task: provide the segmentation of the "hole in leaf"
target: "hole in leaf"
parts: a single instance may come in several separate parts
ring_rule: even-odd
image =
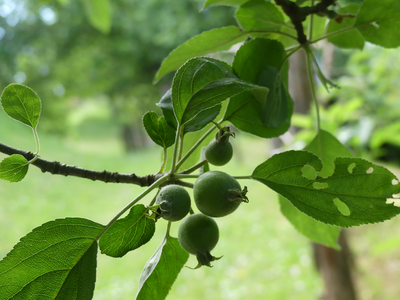
[[[400,193],[396,193],[398,194],[394,194],[393,193],[392,198],[396,199],[400,199]]]
[[[400,207],[400,199],[398,198],[389,198],[386,200],[386,204],[393,204],[395,206]]]
[[[348,167],[348,171],[351,175],[352,174],[354,169],[356,166],[356,164],[355,163],[351,163]]]
[[[322,182],[314,182],[313,185],[314,188],[317,189],[324,189],[329,187],[328,183],[324,182],[320,183]]]
[[[396,179],[393,179],[391,183],[393,184],[391,185],[396,185],[400,182]]]
[[[369,174],[373,173],[374,169],[375,168],[371,167],[367,169],[366,173]]]
[[[379,23],[375,22],[372,22],[371,25],[376,28],[379,29],[380,27]]]
[[[336,206],[341,214],[345,216],[349,216],[350,214],[350,210],[346,204],[339,199],[338,198],[334,198],[333,201]]]
[[[302,172],[302,176],[310,180],[315,180],[317,176],[316,170],[313,167],[309,165],[305,165],[301,170]]]

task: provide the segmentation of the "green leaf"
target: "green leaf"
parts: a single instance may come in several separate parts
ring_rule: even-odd
[[[352,156],[349,150],[338,141],[333,135],[328,132],[324,130],[319,130],[315,138],[306,146],[304,150],[311,152],[318,156],[322,162],[323,166],[322,170],[318,175],[322,177],[327,177],[332,175],[334,171],[334,161],[336,157],[350,157]]]
[[[30,88],[26,86],[18,84],[9,84],[3,91],[1,97],[1,104],[4,110],[10,117],[27,125],[35,129],[39,121],[41,110],[41,101],[37,94]]]
[[[265,86],[270,89],[268,97],[264,98],[262,102],[256,101],[252,95],[248,93],[241,94],[230,99],[229,104],[224,119],[230,121],[238,128],[244,131],[266,138],[275,137],[281,135],[289,129],[293,105],[286,88],[288,81],[288,64],[284,63],[286,54],[282,44],[274,40],[258,38],[246,43],[238,50],[233,63],[233,68],[240,78],[246,81],[260,85]],[[282,67],[280,73],[277,71]]]
[[[358,30],[354,29],[349,31],[329,37],[327,40],[338,47],[343,48],[358,49],[362,50],[364,46],[364,39]],[[343,18],[343,20],[339,23],[334,20],[330,20],[330,21],[327,27],[327,34],[348,28],[353,26],[355,22],[355,18]],[[352,14],[357,15],[360,8],[360,6],[356,4],[352,4],[339,10],[338,13],[345,15]]]
[[[177,121],[174,113],[172,101],[172,89],[169,89],[162,97],[160,101],[157,104],[162,110],[165,119],[168,125],[176,131],[177,127]]]
[[[389,48],[399,47],[400,43],[400,32],[398,29],[400,26],[400,1],[396,0],[381,0],[377,2],[376,0],[365,0],[362,5],[358,14],[354,25],[361,33],[365,40],[374,44]]]
[[[242,5],[238,10],[235,15],[240,27],[247,31],[251,31],[255,30],[260,31],[279,31],[280,27],[285,24],[283,15],[277,8],[274,4],[267,2],[263,0],[252,0]]]
[[[154,142],[158,145],[166,149],[174,144],[175,140],[175,130],[168,125],[164,117],[158,117],[156,113],[149,111],[143,117],[143,123],[147,133]]]
[[[260,84],[269,88],[271,93],[269,93],[265,103],[262,108],[261,114],[261,118],[264,124],[271,128],[276,128],[290,120],[291,113],[291,109],[289,103],[290,99],[287,90],[282,81],[281,73],[279,69],[275,67],[267,66],[263,71],[260,76]]]
[[[249,1],[250,0],[206,0],[204,4],[203,9],[210,6],[222,5],[231,6],[239,6]]]
[[[12,182],[18,182],[22,180],[26,175],[28,170],[29,165],[27,160],[22,155],[16,154],[14,154],[10,156],[3,159],[4,160],[0,162],[0,179],[6,180]]]
[[[104,234],[99,241],[99,245],[102,253],[114,257],[122,257],[128,252],[138,248],[149,241],[153,236],[155,229],[155,225],[154,220],[146,217],[147,208],[144,205],[140,204],[132,207],[128,215],[124,218],[117,220]]]
[[[264,138],[278,137],[288,130],[290,126],[290,120],[286,122],[277,128],[270,128],[265,125],[261,119],[260,114],[262,110],[262,106],[259,102],[255,100],[253,95],[249,93],[243,93],[230,99],[227,109],[224,116],[224,120],[228,120],[236,127],[241,130],[255,135]],[[289,107],[292,109],[292,106]]]
[[[225,63],[211,58],[203,57],[198,57],[190,60],[183,65],[177,72],[174,78],[172,86],[172,97],[174,112],[179,124],[184,125],[193,119],[200,112],[215,106],[219,104],[226,99],[246,91],[251,91],[259,99],[264,99],[268,93],[268,89],[239,79],[232,73],[230,66]]]
[[[303,213],[291,204],[291,202],[285,198],[283,196],[279,195],[280,208],[282,213],[290,222],[295,228],[299,232],[311,240],[315,242],[335,249],[340,251],[340,247],[337,242],[340,233],[341,227],[334,226],[319,222]]]
[[[111,27],[111,6],[109,0],[80,0],[84,2],[83,3],[86,15],[90,24],[96,29],[104,34],[109,34]]]
[[[180,271],[183,267],[188,259],[189,255],[180,245],[177,239],[169,236],[167,236],[159,247],[146,264],[142,272],[139,282],[139,289],[136,298],[138,300],[146,300],[150,299],[155,300],[160,300],[165,299],[168,294],[170,289],[177,277]]]
[[[384,168],[359,158],[347,158],[339,157],[334,160],[335,169],[333,175],[327,178],[321,177],[316,175],[322,168],[321,160],[311,152],[305,151],[288,151],[273,156],[254,170],[252,177],[268,186],[289,200],[299,210],[313,218],[322,222],[343,227],[379,222],[389,219],[400,213],[400,208],[386,201],[400,192],[400,185],[397,179],[391,172]],[[313,178],[305,174],[305,169],[314,170],[315,175]]]
[[[104,226],[83,218],[67,218],[48,222],[36,228],[22,239],[0,263],[0,291],[1,299],[74,299],[87,300],[92,299],[96,276],[96,266],[97,244],[96,239],[103,230]]]
[[[313,241],[339,250],[337,242],[341,228],[334,226],[319,222],[303,213],[292,205],[286,198],[279,196],[279,199],[282,213],[292,224],[299,232]],[[336,157],[343,156],[351,157],[351,154],[348,149],[341,144],[334,136],[324,130],[320,130],[308,146],[304,149],[315,154],[321,159],[323,166],[323,170],[317,174],[322,177],[327,177],[332,175],[334,171],[334,161]]]
[[[183,132],[185,134],[190,132],[194,132],[199,131],[205,127],[218,116],[221,110],[221,105],[219,104],[217,105],[212,107],[208,109],[201,111],[192,119],[187,123],[185,124]]]
[[[212,121],[217,117],[221,109],[221,105],[217,105],[201,112],[184,126],[183,134],[185,135],[186,133],[199,131]],[[173,110],[173,106],[171,93],[171,89],[169,89],[157,105],[162,109],[165,118],[169,126],[173,128],[176,132],[177,127],[177,123],[175,115]]]
[[[199,35],[195,36],[178,47],[169,54],[162,63],[160,68],[157,73],[154,80],[157,81],[170,72],[176,70],[189,59],[197,56],[201,56],[226,50],[229,50],[232,46],[245,40],[247,33],[242,31],[241,29],[235,26],[228,26],[230,27],[218,28],[204,32]]]

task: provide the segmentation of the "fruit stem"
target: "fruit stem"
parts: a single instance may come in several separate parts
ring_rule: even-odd
[[[174,184],[180,185],[181,186],[191,188],[193,189],[194,185],[194,184],[187,182],[179,180],[175,181],[174,180]]]
[[[163,151],[163,158],[161,166],[159,171],[158,174],[160,174],[164,172],[166,166],[168,155],[167,147],[166,149],[164,146]]]
[[[28,160],[28,164],[31,164],[36,161],[39,157],[38,155],[35,155],[34,158],[29,161]]]
[[[233,178],[241,180],[239,179],[253,179],[252,176],[253,175],[249,175],[247,176],[232,176]]]
[[[188,179],[193,178],[197,178],[201,175],[187,174],[175,174],[174,173],[173,178],[181,178]]]
[[[189,174],[193,172],[206,164],[208,162],[206,159],[193,166],[185,170],[184,170],[178,174]]]
[[[179,161],[181,159],[183,150],[183,145],[184,139],[183,128],[182,128],[180,136],[179,151],[178,157],[177,160]]]
[[[164,239],[165,238],[166,240],[169,235],[170,230],[171,226],[171,223],[173,222],[169,221],[168,222],[166,231]]]
[[[176,165],[176,167],[174,168],[178,169],[191,155],[197,148],[207,137],[209,135],[214,131],[217,126],[216,125],[212,127],[192,146],[192,147]],[[222,120],[216,123],[220,124],[222,121]]]
[[[308,17],[310,18],[309,20],[308,37],[309,42],[312,38],[313,28],[313,18],[314,14],[312,14]],[[311,0],[311,7],[315,6],[314,5],[314,0]]]
[[[179,142],[180,133],[181,129],[181,125],[179,123],[176,133],[176,135],[174,148],[172,162],[171,170],[171,174],[174,174],[175,170],[177,170],[179,167],[179,165],[176,165],[177,157]]]
[[[37,132],[35,127],[35,129],[33,128],[32,128],[35,140],[36,146],[36,152],[33,154],[37,156],[38,154],[39,156],[40,148],[40,144],[38,134]]]
[[[99,240],[102,235],[118,220],[121,215],[122,215],[134,205],[148,194],[154,189],[166,181],[170,178],[170,174],[167,174],[160,178],[151,185],[135,198],[116,214],[113,218],[105,227],[101,233],[97,236],[96,240]]]

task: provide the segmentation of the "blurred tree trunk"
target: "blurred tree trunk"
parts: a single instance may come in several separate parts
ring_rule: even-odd
[[[325,282],[325,292],[322,299],[331,300],[357,300],[356,292],[352,276],[352,266],[354,268],[353,257],[348,244],[346,231],[342,229],[339,239],[339,244],[343,250],[337,251],[319,244],[313,243],[313,248],[317,267]]]
[[[131,152],[137,149],[139,149],[149,145],[149,139],[145,131],[141,122],[141,120],[137,120],[139,121],[136,121],[131,124],[124,124],[122,127],[122,139],[124,143],[126,153],[127,152]]]
[[[325,292],[322,299],[331,300],[356,300],[357,298],[351,272],[352,262],[351,252],[348,244],[345,232],[342,230],[339,240],[342,250],[340,252],[316,243],[312,243],[316,265],[325,283]],[[289,89],[290,94],[294,102],[294,112],[302,114],[308,114],[312,100],[312,94],[307,74],[307,65],[305,53],[303,51],[299,51],[290,57],[289,82],[290,82]],[[332,70],[333,52],[332,45],[330,43],[324,51],[324,70],[328,72],[327,76],[328,78]],[[296,128],[291,128],[292,132],[296,132]]]

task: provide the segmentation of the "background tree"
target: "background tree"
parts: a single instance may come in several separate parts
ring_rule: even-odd
[[[19,82],[33,87],[45,100],[44,113],[48,116],[41,125],[51,131],[66,133],[69,124],[67,119],[69,112],[78,108],[87,100],[103,99],[107,101],[111,112],[111,118],[120,124],[120,130],[127,150],[143,146],[147,141],[140,122],[143,113],[153,108],[152,103],[164,93],[171,80],[171,75],[157,86],[152,85],[153,76],[163,58],[178,45],[195,35],[212,28],[233,24],[232,9],[225,7],[199,12],[201,1],[161,1],[157,0],[145,1],[124,1],[110,2],[111,17],[111,26],[105,33],[91,26],[84,8],[87,1],[4,1],[3,6],[7,8],[0,19],[0,26],[4,35],[0,41],[0,52],[1,68],[0,81],[4,86],[12,82]]]

